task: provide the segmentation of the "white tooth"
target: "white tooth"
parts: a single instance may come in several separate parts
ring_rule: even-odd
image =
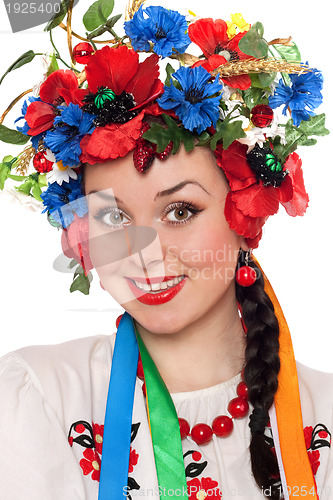
[[[168,288],[168,286],[166,282],[162,282],[161,285],[161,289],[163,290]]]
[[[174,280],[169,280],[168,279],[167,284],[169,287],[174,285]]]
[[[161,290],[160,289],[160,283],[155,283],[157,284],[151,284],[151,287],[153,291]]]
[[[143,290],[149,292],[151,291],[151,286],[148,284],[143,284]]]

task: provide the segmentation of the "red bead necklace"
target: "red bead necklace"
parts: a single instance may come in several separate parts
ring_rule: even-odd
[[[196,424],[191,430],[189,424],[186,419],[180,418],[178,419],[180,428],[181,439],[185,439],[188,435],[199,445],[206,444],[211,441],[214,434],[219,437],[228,437],[231,433],[233,429],[233,419],[241,419],[247,416],[249,409],[249,405],[247,400],[248,396],[248,389],[244,381],[242,379],[236,388],[237,397],[230,401],[227,409],[231,416],[223,415],[218,415],[213,421],[211,426],[203,423]],[[139,358],[137,376],[142,380],[144,380],[144,376],[141,358]],[[142,388],[144,395],[146,396],[145,382],[144,381]]]

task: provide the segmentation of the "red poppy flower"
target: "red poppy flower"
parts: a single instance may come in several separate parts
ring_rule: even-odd
[[[101,460],[99,454],[91,448],[87,448],[83,453],[84,458],[80,460],[80,465],[83,471],[83,474],[86,475],[92,473],[91,478],[93,480],[98,481],[100,480],[100,476]]]
[[[86,67],[86,76],[90,93],[97,93],[101,86],[111,90],[118,96],[124,92],[132,94],[136,105],[130,109],[142,110],[137,116],[124,123],[110,123],[104,126],[96,127],[91,136],[84,138],[80,145],[83,152],[81,158],[83,162],[95,163],[124,156],[135,147],[135,143],[140,134],[142,122],[145,112],[142,107],[146,107],[163,92],[163,85],[159,78],[158,57],[155,53],[139,64],[139,55],[133,50],[125,46],[114,48],[106,46],[92,55]]]
[[[92,423],[93,432],[95,444],[95,449],[100,455],[102,454],[103,440],[104,429],[104,425],[100,425]]]
[[[294,153],[288,157],[283,170],[288,170],[289,174],[285,176],[278,188],[271,185],[264,185],[262,181],[258,179],[254,170],[250,166],[246,158],[247,146],[236,141],[225,151],[220,144],[215,151],[218,164],[223,170],[229,182],[230,190],[227,196],[225,206],[225,216],[231,228],[247,239],[247,243],[254,249],[258,244],[261,236],[261,229],[269,216],[274,214],[278,211],[280,203],[284,206],[288,214],[294,216],[304,214],[308,204],[308,196],[305,190],[300,158]]]
[[[139,456],[140,455],[136,453],[136,450],[132,449],[132,446],[130,449],[129,466],[129,473],[133,472],[135,464],[136,465],[137,465]]]
[[[215,500],[221,500],[222,495],[218,487],[218,481],[213,480],[209,477],[206,478],[202,477],[201,479],[195,478],[187,482],[187,485],[189,500],[202,500],[206,499]]]
[[[202,65],[208,72],[212,71],[218,67],[227,64],[231,61],[245,60],[253,57],[243,53],[239,48],[239,42],[246,33],[239,33],[230,40],[227,33],[227,22],[219,19],[214,21],[212,18],[206,18],[200,19],[194,23],[190,24],[188,32],[192,41],[200,47],[207,59],[194,64],[194,66]],[[251,80],[249,76],[245,74],[221,79],[229,86],[243,90],[248,89],[251,85]]]
[[[82,217],[78,217],[77,214],[74,214],[74,220],[62,233],[61,242],[63,253],[69,258],[74,259],[81,264],[86,273],[94,268],[89,255],[89,225],[88,214]]]
[[[77,79],[73,71],[69,70],[57,70],[50,75],[40,87],[40,97],[41,101],[35,101],[28,106],[25,118],[30,128],[28,132],[29,135],[35,136],[50,129],[53,125],[55,114],[54,105],[64,102],[68,105],[71,102],[75,104],[81,104],[83,97],[88,91],[79,89]]]

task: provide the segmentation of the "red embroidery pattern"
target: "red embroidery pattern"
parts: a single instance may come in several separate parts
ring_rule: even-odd
[[[187,488],[188,492],[189,500],[204,500],[208,497],[209,500],[221,500],[222,495],[218,487],[218,482],[209,477],[204,477],[200,478],[195,478],[187,482]]]
[[[321,424],[317,424],[314,428],[312,426],[308,426],[304,428],[304,433],[305,443],[307,450],[308,455],[314,477],[317,473],[318,469],[320,465],[320,453],[319,448],[327,447],[331,447],[331,434],[325,425]]]
[[[202,454],[196,450],[189,450],[184,455],[184,463],[186,458],[187,457],[191,457],[190,462],[185,467],[185,473],[187,478],[194,478],[187,481],[187,489],[189,500],[205,500],[206,498],[214,500],[222,500],[222,495],[219,488],[218,482],[209,477],[199,477],[207,466],[208,462],[206,461],[202,461]]]
[[[83,457],[79,463],[84,475],[87,476],[91,473],[91,479],[98,482],[100,481],[101,458],[102,454],[103,443],[104,425],[100,425],[95,423],[90,424],[83,420],[75,422],[71,425],[68,436],[68,441],[71,448],[75,444],[79,445],[84,448]],[[138,464],[139,454],[131,446],[130,450],[129,465],[129,473],[133,473],[134,467]],[[140,423],[132,424],[131,442],[135,439],[140,425]],[[129,481],[128,486],[129,490],[134,489],[139,489],[139,486],[133,478],[129,477],[128,480]]]
[[[98,453],[89,448],[87,448],[83,453],[84,458],[80,460],[80,465],[83,471],[83,474],[86,475],[92,473],[91,479],[99,482],[100,478],[101,459]]]

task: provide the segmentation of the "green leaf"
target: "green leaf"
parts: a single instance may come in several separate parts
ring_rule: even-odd
[[[27,143],[29,141],[30,137],[16,130],[10,129],[1,124],[0,127],[0,141],[2,141],[8,143],[19,145],[23,145]]]
[[[256,87],[252,82],[252,85],[249,89],[242,91],[242,96],[247,107],[248,107],[250,111],[257,103],[266,104],[268,103],[268,98],[264,98],[264,92],[260,83],[260,87]],[[259,76],[257,75],[251,75],[251,81],[254,76],[257,78]]]
[[[313,135],[320,136],[324,136],[329,134],[330,132],[325,126],[325,121],[326,117],[324,113],[311,117],[308,121],[302,121],[298,128],[299,130],[308,136]]]
[[[7,180],[8,176],[10,173],[10,167],[5,163],[0,163],[0,189],[3,190],[4,188],[5,181]]]
[[[119,15],[116,15],[107,20],[108,21],[104,24],[110,29],[113,28],[113,27],[118,21],[122,16],[122,14],[117,14]]]
[[[56,52],[53,52],[50,58],[50,63],[47,70],[46,76],[48,76],[52,73],[58,70],[59,68],[59,67],[55,53]]]
[[[36,54],[31,50],[29,50],[23,54],[15,61],[12,64],[3,75],[0,80],[0,84],[1,84],[6,75],[16,69],[26,64],[31,62],[34,58]]]
[[[85,27],[88,31],[93,31],[101,25],[106,23],[109,17],[113,10],[114,6],[114,0],[98,0],[92,4],[84,15],[83,18],[83,23]]]
[[[276,73],[274,72],[270,73],[259,73],[259,80],[262,85],[262,88],[266,88],[270,86],[272,84],[276,77]]]
[[[15,189],[20,192],[25,193],[23,194],[29,195],[32,187],[33,185],[33,181],[30,179],[29,179],[25,181],[19,186],[15,186]]]
[[[296,44],[292,42],[292,46],[281,45],[279,44],[273,45],[274,49],[277,51],[281,58],[286,60],[289,61],[296,62],[300,62],[302,61],[301,54]]]
[[[182,126],[179,126],[170,116],[163,114],[163,118],[166,123],[167,128],[157,123],[152,123],[151,128],[142,135],[147,140],[157,145],[157,153],[162,153],[172,140],[173,146],[172,154],[176,154],[178,151],[181,143],[183,143],[187,153],[194,149],[194,138],[193,134]]]
[[[165,70],[167,75],[167,77],[165,81],[165,85],[169,87],[172,79],[172,74],[175,73],[175,69],[173,67],[170,63],[167,63]]]
[[[266,56],[268,52],[268,46],[267,42],[263,38],[264,28],[262,23],[258,22],[253,25],[250,29],[242,38],[239,42],[239,49],[246,54],[252,56],[256,58],[261,58]]]
[[[223,149],[227,149],[236,139],[247,137],[242,127],[243,123],[239,120],[235,120],[231,121],[227,117],[224,121],[218,120],[216,130],[216,132],[212,138],[210,145],[212,150],[216,149],[218,141],[222,139],[223,145]]]
[[[39,174],[38,181],[38,185],[39,183],[40,188],[45,187],[48,185],[48,182],[46,178],[46,174]]]
[[[34,182],[32,188],[31,192],[33,197],[37,200],[40,201],[42,201],[41,196],[40,196],[42,192],[41,188],[39,187],[38,183]]]
[[[55,13],[47,24],[45,28],[44,27],[44,31],[50,31],[56,27],[62,22],[65,17],[66,16],[69,4],[69,0],[62,0],[61,4],[60,2],[60,7],[59,12]]]
[[[88,275],[86,276],[81,266],[79,266],[82,270],[83,271],[78,273],[74,278],[72,283],[70,287],[70,292],[79,291],[88,296],[90,288],[90,284],[93,278],[91,272],[88,272]]]
[[[286,158],[290,154],[296,150],[299,145],[308,146],[314,145],[317,141],[311,136],[324,136],[330,133],[325,127],[325,113],[311,117],[308,121],[302,121],[298,127],[294,126],[291,118],[285,126],[285,136],[286,144],[281,152],[281,158]]]

